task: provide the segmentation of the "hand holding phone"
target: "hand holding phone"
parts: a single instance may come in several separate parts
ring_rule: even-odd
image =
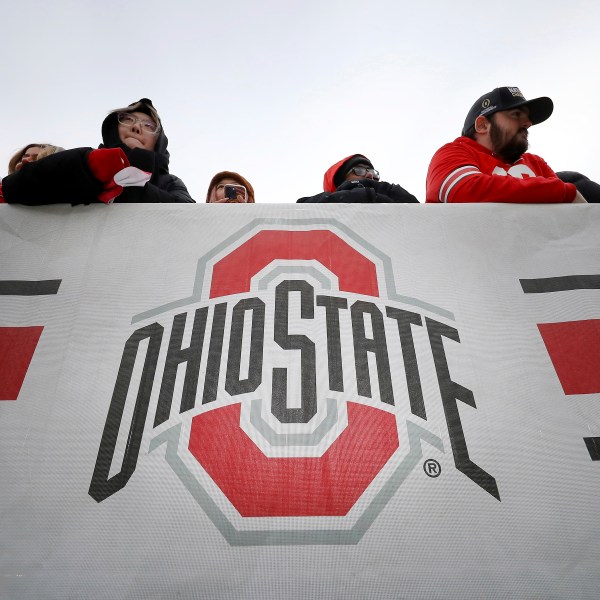
[[[224,185],[224,196],[227,202],[244,203],[247,201],[247,191],[244,185]]]

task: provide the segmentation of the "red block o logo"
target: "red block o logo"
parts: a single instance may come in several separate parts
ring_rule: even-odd
[[[240,406],[236,405],[211,411],[194,417],[189,445],[191,452],[243,517],[314,516],[344,516],[348,512],[399,446],[395,418],[392,414],[355,403],[348,403],[348,426],[322,457],[282,458],[267,458],[240,427]]]
[[[347,402],[348,426],[321,457],[267,457],[240,427],[240,404],[209,411],[193,418],[188,449],[243,517],[345,516],[398,448],[399,444],[395,415],[353,402]],[[327,230],[305,231],[265,230],[258,233],[215,264],[213,268],[210,297],[215,298],[249,291],[252,277],[275,260],[316,260],[337,276],[340,291],[379,297],[376,265],[332,232]]]

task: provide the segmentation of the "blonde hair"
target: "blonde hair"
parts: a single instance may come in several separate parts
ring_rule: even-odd
[[[39,154],[38,153],[37,160],[38,160],[65,150],[64,148],[58,146],[50,145],[45,145],[45,146]]]
[[[63,150],[64,148],[44,143],[30,143],[13,155],[10,160],[8,166],[8,174],[12,174],[16,171],[16,167],[21,161],[27,150],[33,147],[38,147],[42,149],[36,160]]]

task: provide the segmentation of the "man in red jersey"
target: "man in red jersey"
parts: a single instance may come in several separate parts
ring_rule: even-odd
[[[500,87],[484,95],[476,101],[467,115],[461,137],[439,149],[432,158],[428,171],[426,189],[426,202],[499,202],[522,203],[559,203],[586,202],[574,184],[561,181],[543,159],[527,152],[529,127],[547,120],[553,111],[553,101],[546,96],[527,101],[518,87]]]

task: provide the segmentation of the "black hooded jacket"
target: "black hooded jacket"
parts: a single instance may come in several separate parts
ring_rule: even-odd
[[[6,202],[33,205],[61,203],[84,204],[99,202],[98,197],[103,190],[103,184],[94,177],[89,167],[87,158],[93,148],[78,148],[57,153],[35,162],[26,164],[18,171],[2,179],[2,193]],[[130,149],[121,142],[118,132],[117,113],[112,112],[106,117],[102,125],[103,144],[99,148],[121,148],[127,156],[131,165],[144,171],[152,173],[150,181],[142,187],[125,187],[120,195],[114,200],[118,203],[187,203],[194,202],[181,179],[169,173],[169,153],[167,149],[168,141],[162,126],[153,151],[138,148]],[[142,112],[155,118],[156,114],[150,100],[145,98],[128,106],[131,111]]]
[[[351,167],[357,164],[364,164],[372,167],[371,161],[363,155],[355,154],[347,157],[334,164],[325,172],[323,186],[325,191],[314,196],[297,199],[297,203],[419,203],[416,198],[399,185],[371,179],[366,179],[343,181],[346,175]]]
[[[420,203],[415,197],[399,185],[381,181],[377,181],[369,179],[359,179],[361,180],[346,181],[339,186],[335,192],[324,192],[314,196],[297,199],[297,203]]]

